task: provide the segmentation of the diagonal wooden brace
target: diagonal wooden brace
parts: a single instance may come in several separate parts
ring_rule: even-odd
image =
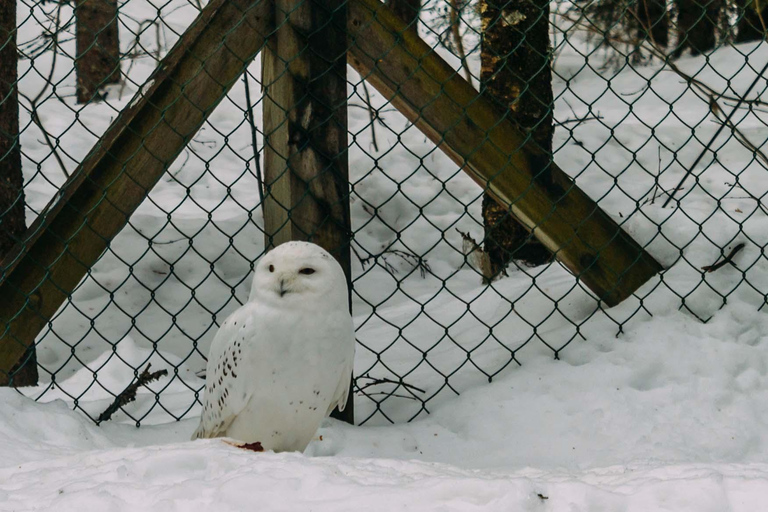
[[[10,370],[109,245],[166,170],[173,162],[260,50],[272,26],[272,4],[267,0],[211,0],[120,115],[112,124],[48,206],[28,229],[24,240],[3,259],[0,293],[0,385],[8,385]]]
[[[165,58],[128,107],[121,113],[46,209],[28,230],[24,240],[2,260],[0,285],[0,385],[8,384],[9,372],[126,223],[142,201],[263,46],[272,25],[272,3],[267,0],[212,0]],[[526,145],[526,139],[488,100],[480,95],[378,0],[349,0],[347,25],[350,44],[349,63],[473,178],[503,204],[607,305],[616,305],[663,268],[635,242],[546,156]]]
[[[601,300],[610,306],[618,304],[660,271],[663,267],[629,236],[544,153],[509,121],[491,100],[481,95],[429,46],[406,27],[392,11],[377,0],[351,0],[348,13],[349,64],[468,174],[518,219],[569,269]]]

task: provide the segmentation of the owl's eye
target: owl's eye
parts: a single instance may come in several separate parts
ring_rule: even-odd
[[[311,268],[304,268],[300,270],[299,273],[306,275],[310,275],[315,273],[315,269]]]
[[[274,272],[275,268],[274,270],[274,265],[269,265],[268,269],[269,269],[270,272]]]

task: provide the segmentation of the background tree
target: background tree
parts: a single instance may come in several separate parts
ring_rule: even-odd
[[[659,49],[664,50],[668,47],[670,36],[670,14],[667,7],[667,2],[660,0],[600,0],[588,2],[579,2],[575,8],[579,15],[586,17],[587,23],[597,29],[590,37],[592,42],[611,49],[615,49],[619,46],[618,41],[622,41],[628,46],[627,51],[635,62],[644,58],[643,54],[640,49],[644,42],[650,41]],[[621,58],[617,58],[619,65],[623,62]]]
[[[738,13],[737,32],[735,42],[740,43],[761,40],[765,37],[765,31],[766,27],[762,24],[768,21],[768,9],[766,9],[767,0],[763,0],[758,2],[754,0],[737,0]]]
[[[525,132],[529,133],[535,143],[548,154],[552,153],[553,119],[553,99],[550,63],[549,0],[481,0],[480,7],[482,22],[481,79],[483,90],[501,104],[513,121]],[[509,215],[508,211],[486,194],[483,199],[482,208],[485,232],[484,249],[490,261],[491,278],[503,271],[512,259],[521,260],[534,266],[551,260],[550,252],[533,237],[523,225]],[[545,175],[549,169],[543,168],[539,172]]]
[[[666,1],[660,0],[638,0],[634,5],[634,18],[637,20],[636,27],[633,27],[637,37],[641,39],[648,38],[657,46],[662,49],[668,47],[669,37],[669,18]]]
[[[714,49],[718,41],[718,32],[722,25],[728,21],[724,19],[726,4],[725,0],[675,0],[676,20],[676,30],[678,38],[677,47],[673,53],[673,57],[679,57],[688,48],[694,56]]]
[[[19,136],[19,110],[17,82],[18,78],[18,56],[16,42],[16,0],[0,0],[0,78],[0,260],[24,234],[26,228],[25,219],[23,182]],[[34,345],[26,352],[19,363],[13,367],[9,375],[0,375],[0,382],[4,382],[10,377],[12,384],[16,386],[33,385],[37,383],[38,375]]]
[[[100,87],[119,82],[120,78],[120,62],[118,28],[118,12],[116,0],[77,0],[75,9],[76,27],[76,50],[75,67],[77,78],[76,90],[78,103],[86,103],[94,99]]]

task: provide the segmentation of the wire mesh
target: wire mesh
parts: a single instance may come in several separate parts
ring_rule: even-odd
[[[357,423],[413,421],[452,396],[524,363],[525,355],[544,352],[561,359],[572,344],[585,342],[594,329],[615,329],[616,335],[654,312],[653,303],[674,304],[697,321],[707,322],[735,293],[760,309],[765,304],[768,281],[755,270],[764,253],[765,137],[762,96],[766,88],[763,14],[759,3],[718,0],[557,2],[428,0],[408,26],[502,112],[612,218],[668,269],[615,308],[607,308],[548,250],[484,194],[492,187],[478,185],[417,127],[419,123],[350,68],[347,73],[348,149],[333,157],[348,159],[349,186],[339,198],[349,204],[352,306],[358,337],[355,382]],[[39,384],[18,390],[40,401],[63,399],[95,420],[149,367],[168,373],[137,388],[133,402],[122,402],[113,420],[143,424],[197,415],[203,385],[199,373],[218,323],[247,299],[253,267],[268,246],[263,207],[272,192],[262,173],[265,143],[262,62],[257,57],[196,132],[108,247],[45,325],[25,359],[39,371]],[[27,227],[64,195],[65,185],[113,120],[146,92],[148,78],[205,5],[181,0],[155,4],[148,0],[53,2],[18,1],[15,30],[0,33],[4,51],[17,41],[18,76],[3,84],[2,108],[16,102],[10,91],[18,90],[20,129],[15,135],[4,125],[0,168],[11,177],[14,151],[20,151],[23,188],[3,189],[1,230],[6,237],[23,202]],[[21,248],[32,239],[31,229],[9,235]],[[406,2],[391,1],[402,17],[415,12]],[[21,363],[8,374],[11,384],[24,371]],[[87,66],[100,64],[107,71],[89,73]],[[62,240],[61,257],[69,253],[69,240]],[[308,43],[297,54],[315,51]],[[6,257],[5,277],[14,260]],[[24,307],[36,307],[32,296]]]

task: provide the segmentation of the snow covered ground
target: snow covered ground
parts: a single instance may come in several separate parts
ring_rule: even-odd
[[[768,218],[756,200],[768,192],[765,168],[727,131],[716,141],[717,158],[707,155],[669,208],[662,208],[663,190],[671,190],[718,127],[705,104],[678,76],[656,64],[603,70],[604,54],[589,53],[579,33],[571,33],[558,54],[555,68],[556,118],[560,121],[592,114],[600,119],[557,128],[557,162],[669,270],[619,306],[603,311],[560,265],[518,270],[487,288],[465,263],[458,229],[481,239],[480,190],[372,90],[372,101],[387,126],[376,125],[379,151],[374,151],[367,109],[350,107],[352,212],[356,248],[364,257],[393,247],[425,257],[431,270],[423,276],[409,261],[390,255],[371,266],[355,261],[354,311],[359,343],[355,374],[405,379],[427,403],[405,397],[356,396],[358,428],[328,420],[304,455],[247,453],[220,441],[187,442],[200,411],[194,395],[203,383],[196,375],[219,321],[248,295],[250,267],[264,249],[243,88],[239,83],[135,215],[39,340],[38,357],[44,373],[41,386],[23,393],[0,389],[0,510],[297,510],[371,510],[756,511],[768,505],[768,318],[761,310],[768,292]],[[58,98],[49,87],[39,112],[46,129],[55,136],[70,172],[151,71],[155,62],[146,55],[122,63],[131,81],[111,88],[106,102],[76,110],[71,59],[75,42],[64,37],[54,76]],[[704,57],[680,59],[678,66],[716,90],[743,93],[768,60],[768,46],[743,45]],[[28,221],[49,201],[65,177],[26,112],[22,114]],[[87,416],[96,417],[147,363],[170,372],[99,428]],[[135,30],[158,11],[150,1],[130,0],[121,7],[123,50],[130,54]],[[163,46],[172,43],[197,12],[191,5],[175,0],[164,5]],[[50,52],[22,65],[22,93],[34,98],[52,64]],[[741,111],[734,120],[758,148],[768,139],[763,113]],[[39,34],[40,9],[20,8],[21,41]],[[709,274],[701,271],[744,242],[735,264]],[[351,104],[362,105],[360,79],[350,71]],[[156,31],[147,29],[138,40],[149,52],[156,50]],[[767,89],[761,78],[752,97]],[[64,5],[61,19],[71,19],[71,9]],[[258,78],[258,61],[249,70]]]

